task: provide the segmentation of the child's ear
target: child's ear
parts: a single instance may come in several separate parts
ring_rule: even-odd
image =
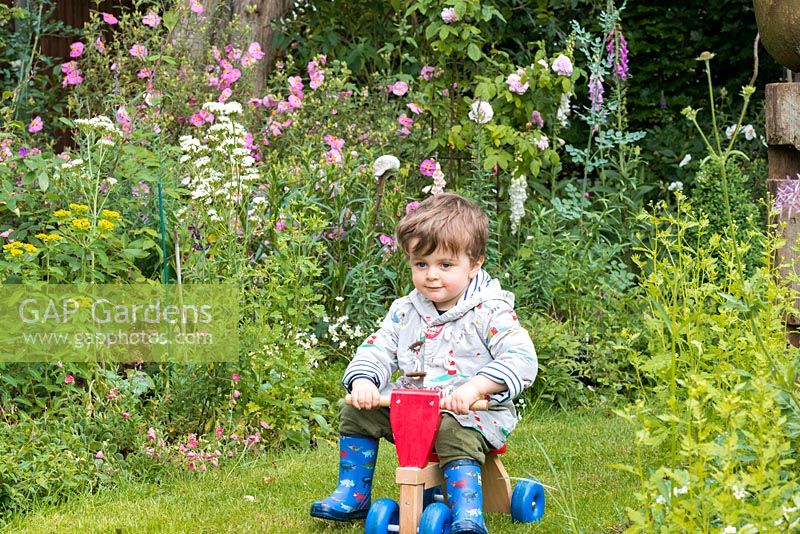
[[[483,255],[476,260],[472,262],[472,267],[470,273],[470,278],[472,279],[477,273],[481,268],[484,262],[485,258]]]

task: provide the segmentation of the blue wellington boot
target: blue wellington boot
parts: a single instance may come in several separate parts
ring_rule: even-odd
[[[483,515],[483,503],[480,473],[481,467],[477,461],[470,459],[459,459],[448,463],[443,469],[448,499],[452,515],[452,525],[449,534],[488,534]]]
[[[341,435],[340,442],[339,481],[336,490],[324,500],[314,502],[311,506],[310,515],[314,517],[338,521],[348,521],[366,518],[371,502],[371,493],[372,481],[378,446],[378,440],[370,437]]]

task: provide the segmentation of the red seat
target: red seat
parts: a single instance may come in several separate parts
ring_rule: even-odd
[[[507,444],[503,444],[501,448],[490,451],[488,454],[495,455],[497,455],[505,453],[507,449]]]

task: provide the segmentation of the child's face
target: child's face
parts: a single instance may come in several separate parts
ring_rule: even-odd
[[[412,254],[409,259],[412,275],[413,284],[420,293],[432,301],[437,309],[441,311],[447,310],[454,306],[466,290],[471,280],[479,270],[483,262],[483,257],[474,263],[464,251],[456,255],[440,249],[438,249],[428,256],[417,256]],[[416,243],[411,240],[409,249],[414,250]]]

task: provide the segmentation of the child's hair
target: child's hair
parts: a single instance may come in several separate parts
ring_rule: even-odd
[[[488,217],[476,204],[461,196],[453,193],[442,193],[428,198],[419,204],[417,208],[406,215],[398,224],[396,230],[397,239],[406,256],[427,256],[440,248],[454,254],[465,252],[473,262],[485,256],[488,236]],[[411,242],[417,239],[414,249],[410,250]]]

